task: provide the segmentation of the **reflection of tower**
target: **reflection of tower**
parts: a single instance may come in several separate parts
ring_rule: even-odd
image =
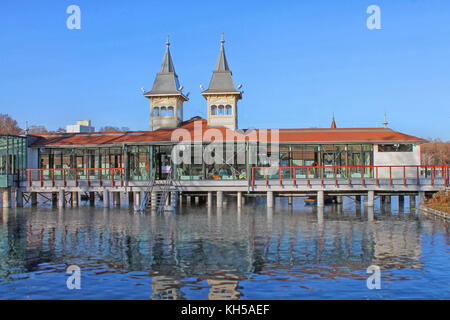
[[[208,279],[207,281],[209,285],[211,285],[210,291],[208,296],[210,300],[238,300],[241,294],[237,289],[238,287],[238,280],[218,279]]]
[[[151,300],[176,300],[183,299],[184,295],[180,288],[180,284],[178,280],[174,277],[168,276],[153,276],[152,279],[152,291]]]

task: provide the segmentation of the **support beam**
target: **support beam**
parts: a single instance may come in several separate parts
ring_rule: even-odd
[[[373,190],[369,190],[371,191],[368,191],[367,202],[367,206],[373,208],[374,206],[374,200],[375,192]]]
[[[211,191],[208,191],[207,198],[207,205],[208,207],[212,207],[213,198],[212,193]]]
[[[237,207],[240,208],[242,207],[242,192],[237,192]]]
[[[103,204],[104,208],[109,208],[110,206],[110,192],[106,189],[104,189],[103,194]]]
[[[56,192],[52,192],[51,195],[52,202],[52,206],[57,206],[58,198],[58,193]]]
[[[72,204],[75,208],[76,207],[79,205],[79,193],[77,192],[72,192]]]
[[[410,208],[416,208],[416,197],[415,195],[411,195],[409,196],[410,204]]]
[[[90,206],[95,206],[95,192],[89,192],[89,196]]]
[[[11,206],[11,192],[9,188],[8,188],[3,191],[3,207],[6,208],[10,208]]]
[[[62,209],[63,207],[64,209],[65,203],[65,191],[63,190],[59,190],[58,195],[58,208]]]
[[[16,191],[16,207],[23,207],[23,193],[21,189],[19,188],[17,188]]]
[[[273,208],[274,204],[274,198],[273,191],[267,191],[267,208]]]
[[[424,203],[424,202],[426,198],[425,193],[424,191],[420,191],[419,194],[419,203]]]
[[[120,207],[120,192],[113,192],[113,203],[114,207]]]
[[[398,202],[399,208],[403,208],[404,206],[404,196],[400,195],[398,197]]]
[[[34,192],[31,192],[30,197],[31,195],[31,205],[32,207],[36,207],[37,205],[37,197],[38,193]]]
[[[324,205],[324,191],[321,190],[317,192],[317,205],[318,207],[322,207],[323,209]]]
[[[222,208],[223,206],[223,191],[217,191],[217,206],[218,208]]]

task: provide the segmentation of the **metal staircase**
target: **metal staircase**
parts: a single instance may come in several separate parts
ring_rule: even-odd
[[[175,192],[175,197],[177,194],[176,188],[173,188],[173,183],[172,170],[170,170],[165,180],[163,180],[162,184],[156,184],[155,172],[153,171],[143,198],[140,202],[135,208],[135,211],[139,212],[143,212],[149,208],[153,211],[160,213],[164,211],[173,211],[176,201],[172,201],[172,203],[166,204],[169,197],[170,192]],[[156,185],[159,187],[160,191],[154,191]]]
[[[174,210],[174,206],[172,205],[176,203],[176,201],[172,201],[172,203],[170,203],[166,204],[166,203],[169,198],[169,193],[175,191],[171,188],[173,184],[172,169],[173,168],[171,168],[167,176],[166,180],[163,181],[159,198],[157,198],[157,205],[152,207],[156,207],[156,211],[157,213],[161,213],[164,211],[172,211]]]

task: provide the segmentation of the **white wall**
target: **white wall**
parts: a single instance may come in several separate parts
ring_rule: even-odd
[[[374,145],[374,166],[391,165],[420,165],[420,145],[413,145],[413,152],[378,152],[378,145]],[[403,168],[392,168],[392,178],[397,179],[403,178]],[[416,168],[406,168],[406,178],[415,178],[417,174]],[[379,178],[389,178],[389,169],[379,168],[378,173]]]

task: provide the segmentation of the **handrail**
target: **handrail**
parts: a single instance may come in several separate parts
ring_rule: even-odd
[[[39,181],[42,187],[44,181],[52,181],[52,185],[55,186],[55,180],[62,180],[65,187],[67,185],[67,181],[75,181],[77,187],[80,181],[86,180],[89,186],[92,181],[96,181],[93,177],[98,177],[98,181],[102,186],[105,179],[109,177],[113,185],[115,184],[115,176],[119,176],[120,186],[123,186],[123,180],[124,168],[47,168],[35,168],[31,169],[22,169],[27,172],[27,183],[30,188],[32,185],[32,181]],[[33,179],[33,172],[38,173],[38,179]],[[82,176],[86,176],[83,180]],[[48,172],[48,174],[43,174]]]
[[[347,166],[321,166],[255,166],[251,167],[251,186],[254,188],[256,180],[265,180],[265,186],[269,185],[270,176],[276,176],[273,178],[277,180],[276,184],[283,185],[283,180],[293,180],[293,185],[296,186],[298,181],[303,179],[306,180],[306,185],[310,185],[310,179],[317,179],[323,187],[324,183],[324,179],[332,179],[335,186],[338,186],[338,174],[340,174],[342,179],[348,179],[348,186],[355,184],[352,178],[359,178],[358,184],[365,186],[370,179],[375,180],[378,187],[380,180],[389,180],[389,185],[392,186],[393,182],[396,178],[393,178],[393,169],[402,169],[401,177],[397,179],[401,179],[403,187],[407,185],[407,181],[411,178],[411,169],[415,169],[414,174],[416,180],[416,184],[420,185],[420,178],[424,176],[426,178],[430,177],[430,184],[434,185],[438,177],[443,178],[443,185],[448,187],[450,183],[449,179],[450,165],[373,165],[365,166],[361,165]],[[389,169],[388,177],[382,179],[379,169]],[[297,177],[296,173],[300,168],[307,172],[305,177]],[[283,177],[283,170],[290,169],[289,177]],[[352,170],[355,171],[358,169],[360,177],[352,177]],[[260,170],[260,179],[256,178],[255,171]],[[324,177],[325,172],[333,177]],[[269,173],[270,170],[277,172],[273,174]],[[311,178],[311,171],[313,176]]]

